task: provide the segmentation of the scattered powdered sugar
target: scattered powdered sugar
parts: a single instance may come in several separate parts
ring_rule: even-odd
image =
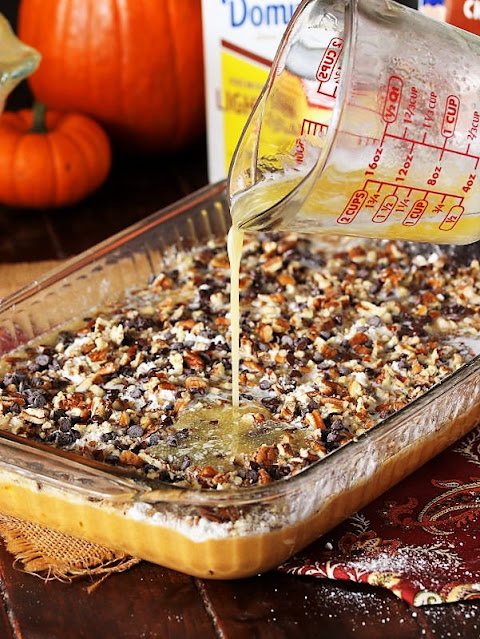
[[[362,573],[381,572],[390,573],[395,572],[401,574],[408,573],[412,575],[424,576],[441,569],[444,571],[458,564],[458,559],[456,554],[443,552],[439,549],[431,548],[426,551],[421,547],[417,548],[408,547],[395,549],[395,553],[387,552],[383,552],[371,557],[367,556],[355,561],[345,563],[346,567]]]
[[[417,609],[405,603],[401,604],[393,594],[375,588],[367,589],[365,585],[359,586],[353,583],[326,581],[319,581],[315,593],[315,601],[312,601],[312,596],[305,596],[305,613],[311,617],[313,609],[326,610],[322,615],[326,623],[330,620],[341,620],[344,633],[348,627],[348,633],[362,632],[362,636],[366,636],[367,628],[371,628],[372,636],[387,636],[389,629],[395,630],[397,635],[400,625],[404,628],[402,636],[409,637],[424,635],[441,639],[454,638],[469,639],[480,635],[480,602],[456,602],[453,608],[451,604],[427,605]]]

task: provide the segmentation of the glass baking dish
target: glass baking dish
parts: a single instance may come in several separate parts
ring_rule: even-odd
[[[466,433],[480,419],[480,359],[479,355],[441,383],[370,430],[297,475],[262,486],[247,487],[235,491],[215,491],[188,489],[158,482],[153,486],[133,478],[124,470],[87,460],[78,460],[71,455],[0,431],[0,510],[198,577],[211,578],[239,578],[270,570],[390,487]],[[164,253],[173,246],[184,250],[215,237],[224,238],[230,225],[224,183],[204,188],[91,249],[0,302],[0,354],[7,354],[18,346],[120,296],[127,289],[145,284],[157,273]]]

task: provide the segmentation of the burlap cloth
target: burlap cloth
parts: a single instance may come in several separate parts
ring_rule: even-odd
[[[78,539],[59,532],[48,529],[42,526],[0,513],[0,534],[8,551],[14,556],[14,564],[24,571],[42,578],[47,581],[52,579],[69,582],[76,578],[89,577],[95,581],[86,590],[91,591],[101,583],[109,575],[126,570],[139,563],[139,559],[113,551],[103,546]]]
[[[354,581],[383,587],[412,604],[420,605],[480,598],[480,554],[478,516],[480,512],[480,426],[429,463],[283,565],[278,570],[291,574]],[[87,576],[97,579],[88,589],[94,588],[109,575],[128,569],[140,560],[92,543],[82,541],[28,522],[0,514],[0,534],[19,568],[43,578],[67,581]],[[37,276],[44,269],[53,265],[46,263],[0,266],[0,296]]]

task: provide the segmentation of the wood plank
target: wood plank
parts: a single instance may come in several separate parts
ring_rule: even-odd
[[[306,577],[298,577],[272,572],[262,576],[241,581],[223,582],[203,581],[202,586],[206,599],[217,616],[216,622],[223,636],[233,639],[252,637],[260,639],[286,639],[300,637],[304,639],[331,639],[335,637],[358,639],[413,639],[425,637],[416,617],[408,605],[388,591],[345,582],[336,582]]]
[[[480,601],[474,601],[422,607],[413,607],[399,599],[387,590],[346,582],[339,582],[273,573],[246,580],[222,583],[210,581],[201,583],[205,601],[215,613],[217,625],[224,636],[230,639],[241,639],[246,636],[262,639],[286,639],[298,637],[321,639],[328,639],[338,636],[347,639],[445,639],[457,637],[463,639],[478,639],[480,635]]]
[[[2,545],[0,549],[0,570],[5,591],[13,613],[18,639],[96,639],[100,637],[122,639],[166,639],[182,637],[200,639],[216,639],[217,635],[193,579],[185,575],[144,562],[123,573],[112,575],[89,594],[86,588],[92,583],[88,580],[79,580],[69,584],[53,581],[45,583],[38,577],[21,572],[12,566],[12,557]],[[0,638],[11,639],[13,634],[2,634],[0,624]]]
[[[14,631],[15,625],[15,616],[10,602],[8,599],[8,594],[2,585],[0,612],[0,637],[3,639],[18,639],[18,634]],[[1,570],[1,564],[0,566],[0,578],[3,583],[3,576]]]
[[[55,246],[48,232],[45,215],[38,212],[23,212],[13,211],[0,204],[0,262],[16,262],[28,260],[45,260],[57,257]]]
[[[425,625],[428,629],[425,634],[426,639],[448,639],[452,638],[471,639],[478,639],[480,636],[480,600],[475,601],[459,602],[443,605],[428,606],[415,610],[420,623]]]

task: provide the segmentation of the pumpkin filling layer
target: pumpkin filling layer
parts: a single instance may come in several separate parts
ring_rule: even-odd
[[[231,408],[231,361],[229,307],[229,264],[223,241],[167,258],[154,281],[47,339],[38,341],[2,359],[0,381],[0,428],[113,465],[130,467],[135,476],[193,487],[223,489],[269,483],[296,474],[369,429],[416,398],[470,360],[480,325],[480,265],[476,258],[459,261],[437,250],[427,257],[412,254],[399,244],[361,241],[336,243],[333,250],[304,237],[277,235],[246,237],[240,281],[241,307],[240,409]]]

